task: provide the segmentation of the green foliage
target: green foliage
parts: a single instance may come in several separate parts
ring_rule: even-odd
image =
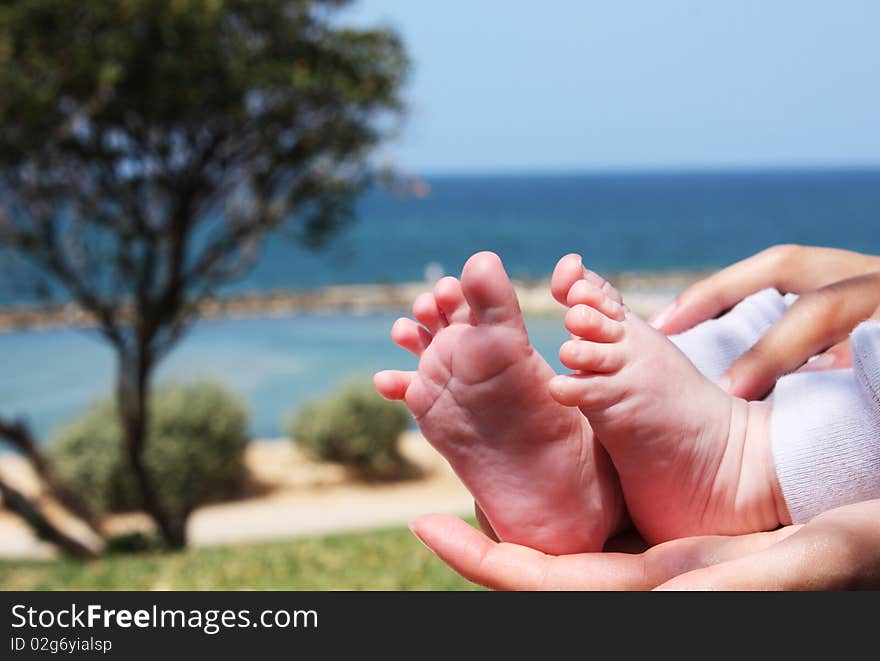
[[[390,30],[344,28],[332,13],[349,2],[337,0],[77,0],[15,0],[0,4],[0,228],[8,243],[60,279],[71,296],[93,308],[101,302],[99,294],[148,296],[167,306],[183,298],[160,298],[162,288],[173,285],[197,296],[241,272],[241,262],[250,264],[266,233],[280,225],[309,245],[318,246],[351,215],[351,200],[372,179],[369,152],[389,135],[403,106],[399,94],[408,65],[398,36]]]
[[[247,413],[238,399],[215,384],[203,384],[163,387],[156,391],[152,400],[148,442],[144,462],[158,487],[158,498],[174,522],[183,522],[192,510],[199,505],[231,495],[241,486],[244,476],[243,453],[247,443]],[[138,509],[143,505],[130,470],[115,404],[111,399],[96,404],[57,434],[49,448],[50,459],[62,479],[99,512],[112,512]]]
[[[349,383],[339,392],[324,399],[307,404],[289,421],[288,430],[290,437],[310,454],[320,459],[339,463],[359,470],[370,477],[401,477],[407,467],[398,450],[398,442],[410,419],[409,413],[401,404],[383,399],[370,384],[362,383]]]
[[[161,549],[161,540],[158,536],[140,531],[136,531],[108,537],[105,541],[105,553],[110,554],[120,554],[143,553],[153,551],[157,551]]]

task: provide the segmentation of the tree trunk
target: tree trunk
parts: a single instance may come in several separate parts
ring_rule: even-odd
[[[2,496],[3,504],[7,509],[19,515],[34,531],[39,537],[55,544],[69,555],[84,559],[92,559],[97,557],[98,553],[84,544],[63,532],[46,517],[37,505],[33,503],[22,493],[0,480],[0,496]]]
[[[120,370],[117,395],[129,465],[133,472],[139,488],[144,507],[156,525],[163,540],[168,548],[179,549],[186,546],[185,525],[175,523],[160,504],[156,483],[146,467],[144,459],[149,420],[149,387],[151,374],[154,364],[145,351],[140,351],[136,357],[127,360],[125,356],[120,357]]]

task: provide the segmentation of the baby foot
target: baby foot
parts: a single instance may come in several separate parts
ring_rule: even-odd
[[[716,382],[735,360],[745,353],[780,319],[797,297],[789,294],[784,296],[774,289],[769,288],[750,295],[719,317],[705,321],[679,334],[667,336],[709,380]],[[562,305],[567,305],[568,293],[575,282],[585,279],[597,285],[618,302],[622,302],[621,295],[600,276],[584,268],[580,255],[570,254],[560,259],[554,270],[551,285],[552,294]]]
[[[560,405],[549,396],[548,385],[555,373],[529,342],[515,292],[499,258],[491,253],[478,253],[465,264],[460,281],[450,276],[439,281],[432,294],[423,294],[414,303],[413,312],[420,325],[409,319],[398,319],[392,330],[392,340],[421,357],[417,372],[384,371],[377,374],[374,381],[379,392],[389,399],[403,399],[414,415],[424,436],[448,461],[475,498],[499,538],[555,554],[600,550],[608,536],[619,528],[624,517],[623,501],[612,465],[591,431],[588,421],[575,409]]]
[[[581,408],[617,469],[630,517],[646,540],[652,543],[698,534],[735,534],[773,529],[788,519],[773,462],[770,441],[770,403],[734,399],[704,377],[674,344],[624,307],[620,294],[598,276],[592,274],[569,285],[565,326],[574,335],[560,348],[560,361],[576,373],[553,378],[549,388],[555,401]]]

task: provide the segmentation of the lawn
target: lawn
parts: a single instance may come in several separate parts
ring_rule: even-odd
[[[195,549],[182,552],[114,555],[87,564],[65,559],[51,561],[0,561],[0,590],[61,590],[65,589],[106,590],[132,589],[139,590],[276,589],[327,590],[464,590],[477,588],[450,570],[418,542],[406,528],[365,533],[338,535],[294,541]]]

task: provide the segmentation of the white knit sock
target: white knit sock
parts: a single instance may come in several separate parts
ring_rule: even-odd
[[[790,295],[784,297],[776,289],[765,289],[746,298],[721,317],[704,322],[678,335],[670,336],[670,340],[678,346],[708,379],[716,381],[737,358],[754,345],[767,330],[782,316],[786,309],[797,297]]]
[[[783,495],[794,523],[801,523],[826,510],[852,503],[880,497],[880,322],[867,320],[858,326],[851,336],[853,369],[796,373],[779,379],[772,397],[771,438],[774,459]]]

